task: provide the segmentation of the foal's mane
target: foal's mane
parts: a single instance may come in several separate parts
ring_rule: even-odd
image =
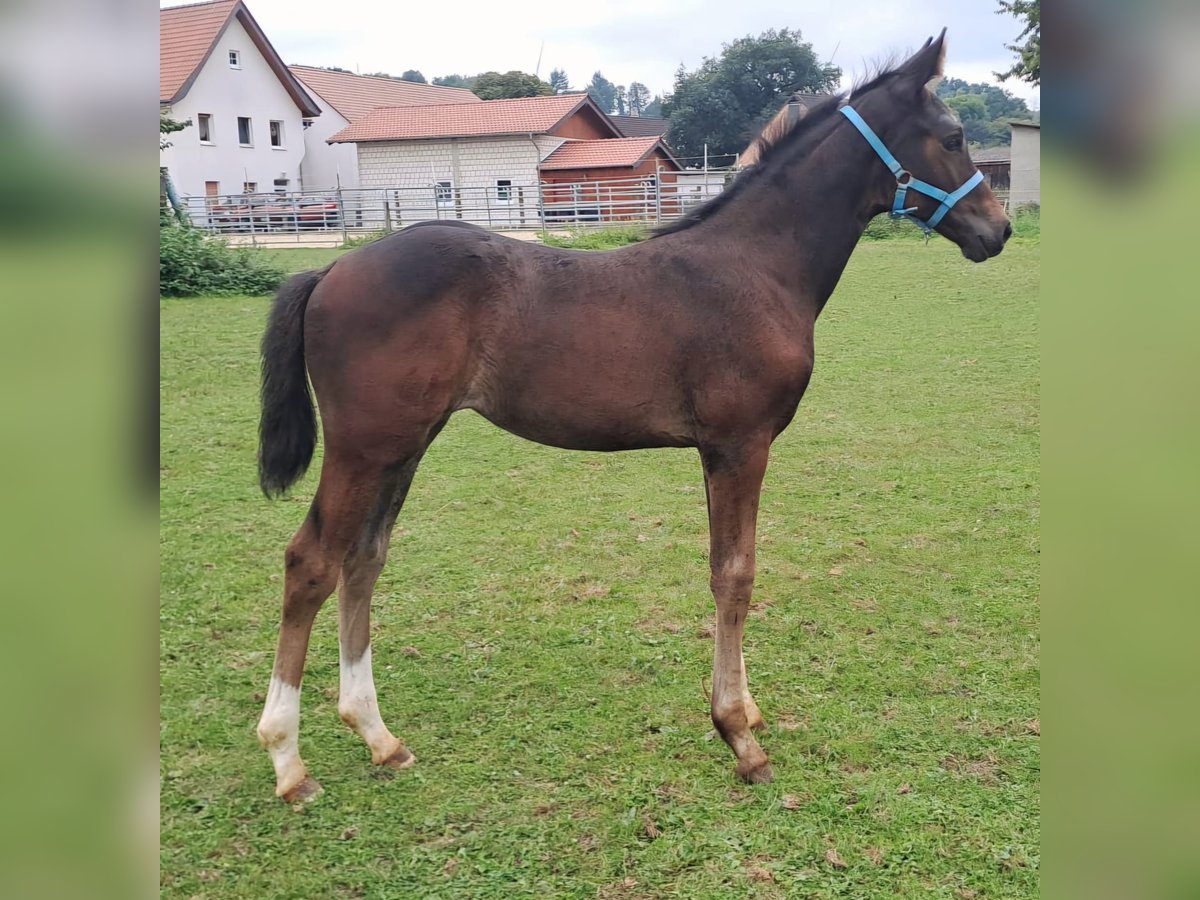
[[[805,115],[791,122],[777,123],[772,119],[760,131],[752,143],[757,150],[758,161],[737,175],[733,183],[714,198],[699,206],[680,219],[654,229],[651,238],[686,230],[711,217],[745,192],[748,186],[762,179],[767,171],[774,169],[776,161],[784,157],[806,153],[810,148],[801,148],[821,125],[834,117],[847,98],[845,91],[830,95],[809,109]],[[876,67],[875,72],[864,81],[855,85],[847,97],[851,101],[895,77],[899,73],[894,63],[889,61]]]

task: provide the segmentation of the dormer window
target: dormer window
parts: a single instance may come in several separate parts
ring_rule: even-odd
[[[228,50],[228,60],[230,68],[237,69],[241,69],[240,55],[240,51],[236,50]]]

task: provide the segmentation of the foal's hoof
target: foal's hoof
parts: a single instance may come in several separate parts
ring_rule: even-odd
[[[753,722],[749,723],[749,728],[754,731],[765,731],[768,727],[767,723],[764,718],[760,716],[758,719]]]
[[[749,763],[738,762],[736,769],[737,775],[744,781],[751,784],[767,784],[773,782],[773,773],[769,761],[764,758],[760,761]]]
[[[384,765],[394,769],[400,770],[408,768],[412,766],[416,763],[416,758],[402,743],[393,753],[379,764]]]
[[[283,793],[281,797],[284,801],[290,804],[306,803],[318,796],[323,790],[318,782],[310,775],[306,774],[303,780]]]

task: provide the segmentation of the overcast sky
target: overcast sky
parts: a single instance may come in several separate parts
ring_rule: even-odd
[[[843,69],[847,85],[875,59],[913,49],[944,26],[949,27],[948,75],[972,81],[997,82],[992,73],[1010,66],[1014,55],[1003,47],[1021,31],[1018,20],[996,14],[996,0],[794,0],[786,4],[757,0],[723,4],[693,0],[604,0],[593,2],[531,2],[524,0],[464,0],[413,3],[383,0],[247,0],[245,2],[287,64],[334,65],[363,72],[383,71],[397,75],[412,67],[429,78],[452,73],[467,75],[489,70],[534,72],[543,45],[539,74],[545,79],[553,68],[565,69],[573,88],[583,88],[597,69],[615,84],[645,83],[653,94],[669,92],[679,64],[693,70],[705,57],[719,54],[722,43],[771,28],[798,28],[822,61],[831,60]],[[1022,82],[1010,81],[1004,87],[1038,106],[1038,90]]]

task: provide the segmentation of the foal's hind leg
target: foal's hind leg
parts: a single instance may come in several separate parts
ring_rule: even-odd
[[[762,717],[748,690],[742,648],[743,635],[755,574],[755,531],[761,485],[768,457],[769,438],[738,447],[701,447],[709,506],[711,585],[717,609],[717,618],[711,710],[713,724],[737,757],[737,774],[748,782],[763,783],[773,780],[769,761],[750,730],[762,724]]]
[[[397,516],[402,507],[418,463],[419,456],[403,464],[386,480],[375,508],[365,525],[361,537],[347,557],[342,569],[342,579],[339,597],[340,685],[339,712],[341,719],[362,737],[370,749],[373,763],[404,769],[416,762],[415,758],[402,741],[390,732],[380,716],[373,676],[370,640],[370,614],[372,591],[386,561],[390,536]]]
[[[321,788],[309,774],[298,752],[300,687],[312,624],[321,606],[334,589],[343,560],[359,534],[376,497],[380,479],[379,470],[326,455],[319,486],[307,519],[289,544],[285,557],[285,581],[283,611],[276,656],[264,710],[257,731],[260,742],[270,755],[276,774],[276,794],[289,802],[311,799]]]

